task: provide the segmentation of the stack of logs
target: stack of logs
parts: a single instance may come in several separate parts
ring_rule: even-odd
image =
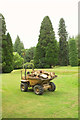
[[[54,72],[47,72],[42,70],[38,71],[35,71],[33,70],[30,75],[29,73],[28,76],[38,78],[49,79],[57,77],[57,74],[56,76]]]

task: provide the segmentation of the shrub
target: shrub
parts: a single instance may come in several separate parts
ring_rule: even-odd
[[[29,62],[28,62],[24,64],[24,67],[28,69],[30,69],[34,68],[34,64]]]
[[[80,66],[80,59],[78,59],[78,66]]]
[[[14,64],[13,62],[14,69],[17,69],[22,68],[24,59],[16,52],[13,52],[13,56],[14,54],[13,58]]]

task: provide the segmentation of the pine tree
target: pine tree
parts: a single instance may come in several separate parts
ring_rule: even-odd
[[[78,45],[77,43],[78,51],[78,57],[80,60],[80,33],[78,36]]]
[[[59,39],[59,63],[61,66],[65,66],[68,65],[68,44],[67,39],[68,35],[66,29],[65,22],[63,18],[61,18],[59,22],[59,27],[58,31]]]
[[[22,49],[24,49],[24,45],[23,44],[20,40],[19,36],[17,36],[17,37],[14,44],[14,52],[18,52],[19,54],[20,56],[21,54]]]
[[[2,30],[1,28],[2,36],[2,50],[1,48],[2,52],[2,72],[3,72],[7,73],[12,71],[13,69],[13,50],[12,41],[9,33],[8,32],[6,36],[6,34],[7,28],[6,30],[6,25],[4,16],[1,14],[0,15],[0,16],[2,20]]]
[[[13,47],[11,38],[9,33],[7,33],[7,36],[6,34],[2,42],[2,61],[3,63],[2,72],[8,73],[12,71],[13,69]]]
[[[3,15],[0,13],[1,22],[2,30],[1,28],[2,35],[5,35],[7,30],[6,27],[5,19]]]
[[[0,14],[0,74],[2,71],[2,14]]]
[[[69,62],[71,66],[77,66],[78,64],[78,54],[77,49],[76,42],[74,38],[70,38],[72,39],[69,39]]]
[[[2,40],[4,37],[6,33],[6,25],[4,16],[0,13],[0,63],[3,63],[2,62]],[[1,67],[1,64],[0,65]],[[0,70],[1,70],[1,69],[0,68]]]
[[[34,61],[35,67],[43,68],[46,67],[51,67],[52,65],[56,65],[57,59],[57,41],[55,39],[55,34],[53,29],[52,24],[48,16],[44,17],[44,18],[41,24],[40,33],[37,46],[36,45],[36,49]]]

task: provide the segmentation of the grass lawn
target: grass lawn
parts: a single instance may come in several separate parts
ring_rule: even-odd
[[[78,118],[78,67],[73,67],[67,66],[69,67],[56,67],[53,69],[46,69],[46,71],[54,71],[58,76],[57,78],[53,79],[53,81],[56,85],[56,91],[54,92],[45,91],[43,94],[44,95],[37,95],[33,92],[32,91],[26,92],[21,92],[20,89],[20,79],[21,75],[20,74],[20,70],[15,70],[11,73],[5,74],[2,75],[2,117],[5,118]]]

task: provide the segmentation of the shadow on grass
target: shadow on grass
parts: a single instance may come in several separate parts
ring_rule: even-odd
[[[41,95],[37,95],[35,94],[33,89],[29,89],[26,93],[25,91],[26,95],[30,95],[28,94],[32,95],[39,96],[47,96],[45,97],[49,96],[47,97],[55,95],[54,96],[54,97],[57,96],[57,97],[62,96],[66,94],[66,92],[57,91],[51,92],[53,91],[47,91],[49,90],[43,91],[45,92]],[[21,93],[23,93],[22,91]]]

